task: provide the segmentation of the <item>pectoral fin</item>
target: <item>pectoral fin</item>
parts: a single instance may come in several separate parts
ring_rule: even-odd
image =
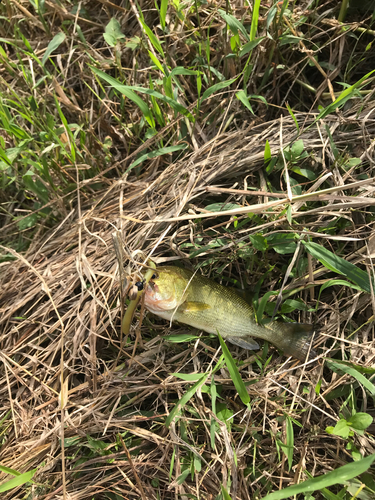
[[[249,337],[245,339],[238,337],[233,337],[227,336],[224,338],[233,344],[245,349],[253,350],[257,350],[260,348],[258,343],[253,339]]]
[[[211,306],[205,303],[198,302],[192,301],[185,301],[181,306],[181,310],[185,312],[196,312],[206,310],[211,308]]]

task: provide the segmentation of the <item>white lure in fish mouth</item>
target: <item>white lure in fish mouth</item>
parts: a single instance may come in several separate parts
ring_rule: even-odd
[[[178,305],[176,298],[171,295],[168,297],[160,293],[159,288],[157,284],[153,282],[149,282],[145,292],[145,305],[148,310],[157,315],[165,311],[169,311],[175,309]]]

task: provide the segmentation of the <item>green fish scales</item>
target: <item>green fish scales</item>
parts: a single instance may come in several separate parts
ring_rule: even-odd
[[[288,355],[304,361],[308,354],[309,360],[316,356],[310,346],[314,329],[312,324],[288,323],[276,321],[263,325],[257,324],[252,306],[246,301],[232,288],[221,285],[212,280],[186,269],[173,266],[162,266],[157,268],[157,278],[148,283],[145,294],[145,304],[147,309],[153,313],[167,320],[180,322],[213,334],[219,333],[225,339],[234,344],[247,349],[258,349],[259,346],[253,337],[269,341]]]

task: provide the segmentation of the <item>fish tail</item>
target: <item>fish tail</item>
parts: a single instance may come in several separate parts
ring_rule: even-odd
[[[302,361],[309,361],[317,356],[316,352],[311,348],[312,336],[315,332],[314,325],[310,324],[275,322],[265,325],[275,332],[279,338],[272,341],[278,347],[283,350],[286,355],[294,357]]]

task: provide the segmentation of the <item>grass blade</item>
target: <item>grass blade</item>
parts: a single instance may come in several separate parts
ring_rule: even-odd
[[[347,364],[343,364],[338,361],[332,361],[327,361],[329,368],[336,372],[338,370],[352,376],[370,392],[374,397],[375,393],[375,386],[362,374],[352,366],[348,366]]]
[[[168,0],[161,0],[160,11],[160,20],[163,31],[165,29],[166,23],[165,23],[168,5]]]
[[[293,464],[294,439],[294,432],[292,420],[287,414],[286,419],[286,448],[284,451],[288,459],[288,470],[290,471]]]
[[[236,98],[240,100],[250,112],[254,115],[254,112],[247,96],[244,90],[241,90],[236,93]]]
[[[253,50],[265,37],[260,37],[249,42],[242,46],[242,47],[239,53],[239,57],[241,57],[247,54]]]
[[[328,473],[315,478],[310,479],[302,483],[291,486],[279,491],[274,492],[265,496],[262,500],[279,500],[291,497],[301,493],[308,493],[337,484],[342,484],[346,481],[358,476],[367,470],[375,460],[375,453],[361,460],[347,464],[339,468]]]
[[[321,293],[327,288],[335,285],[351,287],[352,288],[361,291],[362,289],[358,286],[351,283],[347,281],[339,279],[334,279],[328,281],[321,286],[318,297],[316,306],[316,310],[318,309]]]
[[[225,487],[222,485],[221,484],[221,488],[222,496],[223,500],[232,500],[232,499]]]
[[[181,399],[175,406],[165,421],[165,425],[168,427],[174,418],[181,410],[186,403],[193,397],[196,392],[206,381],[209,375],[209,373],[201,375],[198,381],[187,391]]]
[[[150,115],[151,111],[141,98],[133,91],[135,91],[149,95],[161,100],[169,105],[178,112],[179,112],[191,120],[194,119],[187,109],[174,100],[152,89],[135,86],[128,86],[121,83],[119,81],[103,72],[91,66],[91,68],[95,74],[105,81],[114,88],[125,95],[139,106],[143,114],[146,116]]]
[[[128,86],[124,85],[119,82],[114,78],[99,70],[91,66],[92,71],[101,78],[114,88],[123,94],[138,106],[147,121],[152,128],[156,127],[155,126],[155,122],[151,111],[147,104]]]
[[[337,273],[345,276],[356,284],[362,290],[371,294],[371,288],[368,274],[364,271],[328,250],[319,244],[312,242],[302,242],[309,253],[328,269]]]
[[[156,50],[160,53],[163,58],[165,57],[164,52],[159,41],[156,37],[152,31],[142,19],[140,19],[142,26],[150,41]]]
[[[243,403],[247,406],[250,401],[250,397],[233,358],[226,344],[222,338],[218,332],[218,336],[224,356],[226,364],[232,380],[239,395]]]
[[[34,469],[29,471],[22,474],[18,475],[6,482],[0,485],[0,493],[4,492],[27,483],[27,482],[31,481],[37,470],[38,469]]]
[[[61,44],[65,40],[66,36],[64,32],[59,32],[59,33],[55,35],[48,45],[45,53],[42,59],[42,65],[44,66],[45,63],[49,57]]]
[[[243,34],[247,41],[249,41],[249,36],[247,32],[245,27],[243,25],[237,18],[232,15],[227,13],[221,9],[217,10],[221,16],[226,22],[229,26],[231,30],[234,35],[237,35],[239,31]]]
[[[258,25],[259,13],[260,4],[260,0],[255,0],[253,9],[251,26],[250,33],[250,41],[254,41],[255,39],[257,29]]]
[[[0,465],[0,471],[5,473],[10,474],[14,476],[18,476],[22,474],[21,473],[13,469],[3,466]]]
[[[222,82],[220,82],[210,87],[203,93],[201,101],[202,100],[203,101],[209,97],[216,92],[231,85],[233,83],[239,78],[237,77],[233,78],[233,79]]]
[[[181,379],[185,381],[198,381],[202,378],[202,374],[200,373],[187,374],[181,373],[171,373],[171,375]]]
[[[132,169],[147,159],[151,159],[180,150],[186,149],[187,145],[188,144],[180,144],[182,145],[170,146],[166,147],[158,149],[159,150],[149,152],[143,155],[133,162],[126,171],[127,174],[131,169]]]
[[[329,105],[319,114],[314,122],[315,123],[326,116],[331,113],[337,108],[345,103],[353,94],[355,89],[356,89],[367,79],[375,72],[375,69],[364,75],[364,76],[354,84],[346,89],[338,96],[336,100]]]

